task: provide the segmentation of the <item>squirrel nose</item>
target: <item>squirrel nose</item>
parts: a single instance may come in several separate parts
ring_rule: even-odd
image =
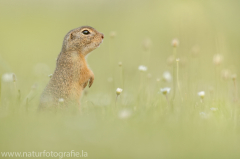
[[[102,34],[102,39],[104,39],[104,34]]]

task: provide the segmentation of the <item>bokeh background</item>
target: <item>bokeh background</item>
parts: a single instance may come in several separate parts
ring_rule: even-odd
[[[1,80],[1,97],[0,140],[0,151],[59,151],[84,150],[88,152],[90,158],[216,158],[240,158],[239,143],[238,82],[239,69],[240,33],[240,1],[234,0],[210,0],[206,1],[198,0],[171,0],[167,1],[159,0],[64,0],[41,0],[36,1],[26,0],[0,0],[0,76],[8,73],[14,73],[17,79],[16,86],[21,95],[17,94],[19,104],[12,103],[14,97],[8,92],[14,89],[11,83]],[[83,114],[52,114],[36,115],[39,98],[42,91],[49,80],[48,75],[52,74],[56,65],[56,59],[61,50],[62,41],[67,31],[83,25],[92,26],[105,35],[104,42],[87,57],[88,63],[95,75],[95,80],[92,88],[86,90],[81,100],[83,110]],[[172,72],[176,61],[171,59],[175,48],[170,44],[175,37],[179,40],[176,56],[180,59],[179,66],[179,82],[181,89],[181,94],[175,89],[174,112],[164,111],[168,106],[166,99],[159,91],[164,87],[174,88],[173,82],[163,81],[163,73],[168,71],[176,78]],[[123,92],[119,97],[115,106],[116,91],[118,87],[123,88]],[[223,57],[219,64],[214,63],[213,59],[215,55]],[[204,103],[198,96],[198,91],[205,91]],[[147,67],[146,73],[138,70],[139,64]],[[32,98],[26,107],[26,97]],[[217,108],[216,112],[210,111],[212,107]],[[168,98],[174,95],[172,90]],[[118,66],[120,61],[123,66]]]

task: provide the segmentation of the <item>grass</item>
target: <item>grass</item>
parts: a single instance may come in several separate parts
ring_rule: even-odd
[[[135,2],[119,1],[114,2],[106,0],[96,2],[84,1],[58,1],[58,3],[43,1],[34,2],[30,1],[4,1],[0,1],[0,18],[1,22],[0,31],[0,73],[2,77],[1,83],[0,128],[0,151],[37,152],[47,151],[66,152],[73,150],[77,152],[86,151],[89,158],[110,158],[114,159],[123,158],[152,158],[162,158],[166,159],[175,158],[215,158],[219,159],[240,157],[239,108],[239,78],[235,75],[239,74],[239,40],[240,33],[239,29],[240,22],[236,15],[239,15],[239,2],[233,1],[213,0],[205,2],[197,1],[140,1],[136,4]],[[49,80],[48,76],[54,71],[56,58],[61,48],[63,37],[69,30],[86,24],[94,27],[105,34],[105,39],[101,47],[92,52],[88,58],[88,62],[95,75],[95,80],[92,87],[86,89],[81,99],[82,107],[81,115],[72,108],[55,112],[37,113],[38,104],[40,95]],[[180,40],[177,49],[177,57],[180,61],[169,60],[173,53],[171,42],[176,37]],[[163,79],[162,74],[169,71],[174,79],[168,81]],[[170,93],[165,96],[161,93],[160,88],[171,87]],[[217,64],[212,60],[219,54],[224,60]],[[146,66],[148,70],[144,71],[137,70],[140,65]],[[122,92],[116,97],[116,88],[123,88]],[[197,95],[204,90],[204,96]],[[15,73],[14,81],[10,73]]]

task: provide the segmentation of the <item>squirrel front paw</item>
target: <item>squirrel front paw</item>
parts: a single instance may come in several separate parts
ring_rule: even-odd
[[[92,76],[89,80],[89,89],[92,85],[94,80],[94,76]]]

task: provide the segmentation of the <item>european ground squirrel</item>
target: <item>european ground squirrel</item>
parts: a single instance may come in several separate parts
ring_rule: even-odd
[[[59,106],[66,106],[72,104],[80,106],[80,99],[83,89],[87,86],[89,81],[89,88],[93,84],[94,76],[93,72],[89,69],[85,58],[87,54],[98,47],[103,41],[104,35],[93,28],[89,26],[83,26],[72,30],[68,32],[64,39],[61,52],[58,56],[56,64],[56,68],[50,80],[42,94],[40,100],[40,109],[48,107],[55,108]]]

